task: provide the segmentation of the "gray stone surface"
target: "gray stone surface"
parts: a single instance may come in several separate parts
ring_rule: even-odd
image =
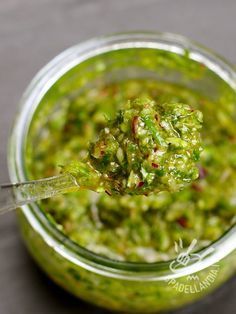
[[[236,12],[236,0],[106,0],[0,0],[0,7],[0,172],[0,182],[8,181],[8,173],[6,163],[6,151],[7,139],[17,108],[17,104],[26,86],[39,69],[54,56],[66,48],[85,39],[106,33],[130,30],[155,30],[179,33],[202,43],[221,54],[236,64],[235,24]],[[27,314],[104,313],[104,311],[96,309],[67,295],[48,280],[37,268],[31,260],[23,246],[19,236],[14,212],[0,217],[0,314]],[[236,304],[236,280],[233,279],[214,294],[198,303],[177,313],[204,313],[225,314],[235,312]]]

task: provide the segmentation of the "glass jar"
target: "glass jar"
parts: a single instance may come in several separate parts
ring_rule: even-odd
[[[219,239],[198,253],[203,254],[199,261],[190,256],[190,260],[185,267],[180,267],[175,273],[171,269],[171,261],[152,263],[137,263],[116,261],[97,255],[74,243],[54,226],[37,204],[31,204],[18,210],[19,223],[23,237],[29,251],[36,261],[52,280],[76,296],[96,305],[115,311],[151,313],[178,308],[194,301],[209,293],[224,282],[235,272],[236,264],[235,244],[236,228],[233,227]],[[178,35],[155,33],[129,33],[108,36],[91,40],[73,47],[60,54],[41,70],[33,80],[24,94],[21,103],[20,110],[15,123],[10,141],[8,158],[10,175],[12,182],[27,181],[26,160],[27,138],[35,114],[45,106],[52,108],[63,96],[72,91],[78,91],[88,86],[95,87],[101,81],[118,81],[124,78],[149,78],[171,82],[177,82],[191,89],[204,94],[214,100],[218,100],[225,91],[235,97],[236,89],[236,75],[232,66],[221,58],[204,48]],[[186,68],[186,64],[182,62],[186,57],[193,61]],[[198,284],[194,284],[193,280],[198,280]],[[206,69],[203,74],[202,68]],[[157,52],[159,57],[155,58]]]

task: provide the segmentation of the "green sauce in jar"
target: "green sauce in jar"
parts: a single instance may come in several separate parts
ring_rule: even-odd
[[[138,195],[122,195],[110,196],[104,193],[98,194],[87,191],[81,191],[53,198],[39,203],[54,225],[75,242],[94,252],[110,258],[122,261],[142,261],[151,262],[169,259],[175,255],[173,243],[181,238],[186,246],[190,244],[193,238],[198,239],[198,248],[205,246],[218,238],[235,222],[236,206],[235,196],[236,184],[236,177],[235,172],[236,162],[235,113],[234,103],[231,98],[226,96],[218,102],[208,99],[188,88],[150,78],[138,79],[131,78],[111,83],[104,81],[94,87],[90,86],[79,93],[70,93],[60,101],[60,110],[55,109],[53,113],[49,115],[46,106],[36,114],[29,133],[27,149],[27,170],[30,178],[38,178],[57,174],[60,170],[59,165],[65,165],[69,161],[84,158],[88,151],[90,142],[95,142],[98,134],[107,124],[107,118],[113,119],[123,103],[141,97],[147,97],[159,104],[166,103],[172,104],[179,103],[185,103],[202,112],[204,117],[202,132],[202,138],[204,150],[198,163],[199,178],[180,192],[172,193],[166,191],[148,196]],[[190,64],[186,61],[181,66],[189,71]],[[191,69],[196,77],[201,74],[200,70]],[[177,58],[172,60],[173,64],[180,62]],[[98,62],[99,72],[103,64]],[[37,142],[37,147],[32,149],[34,142]]]

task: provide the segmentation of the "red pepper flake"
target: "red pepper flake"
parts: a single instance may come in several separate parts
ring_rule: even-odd
[[[186,228],[188,224],[188,222],[186,218],[184,217],[179,217],[181,218],[177,219],[177,223],[183,227],[184,228]]]
[[[200,64],[200,68],[203,70],[206,68],[205,64],[201,63]]]
[[[229,138],[230,142],[235,143],[236,141],[236,136],[232,135],[230,135]]]
[[[158,147],[155,147],[154,150],[154,152],[157,152],[158,151]]]
[[[143,180],[142,182],[141,180],[138,184],[138,186],[139,188],[143,186],[144,184]]]
[[[155,119],[158,123],[160,120],[158,114],[155,114]]]
[[[70,132],[71,128],[71,125],[70,124],[66,124],[64,128],[64,131],[65,133]]]
[[[158,168],[160,166],[158,164],[154,163],[152,163],[152,167],[154,168]]]
[[[199,102],[200,105],[203,106],[207,103],[206,102],[205,99],[200,99]]]
[[[202,192],[202,188],[199,184],[195,183],[192,183],[191,188],[192,186],[192,189],[198,192]]]
[[[116,95],[118,91],[118,86],[116,85],[115,84],[112,88],[111,92],[112,96]]]
[[[112,193],[110,191],[106,190],[105,189],[105,193],[109,195],[110,196],[112,196]]]
[[[100,151],[100,155],[103,156],[104,156],[105,152],[106,151],[101,150],[103,151]]]
[[[132,120],[132,133],[135,135],[137,133],[138,121],[139,117],[138,116],[134,116]]]
[[[103,97],[109,96],[108,95],[109,93],[107,88],[105,87],[100,91],[100,95]]]
[[[207,176],[208,172],[204,167],[200,166],[199,169],[199,179],[203,179]]]

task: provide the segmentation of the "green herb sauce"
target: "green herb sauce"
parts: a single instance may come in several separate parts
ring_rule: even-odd
[[[185,104],[174,103],[168,104],[157,104],[153,101],[147,98],[137,99],[127,102],[118,113],[115,119],[108,122],[107,126],[101,130],[95,143],[90,146],[87,158],[83,161],[71,163],[64,168],[64,172],[68,172],[74,176],[79,186],[91,188],[96,191],[100,192],[105,190],[109,195],[114,191],[120,194],[134,194],[147,195],[150,193],[157,193],[161,191],[178,191],[192,181],[198,178],[198,169],[196,163],[199,159],[199,156],[202,149],[200,145],[200,130],[202,126],[202,115],[200,111],[193,109]]]

